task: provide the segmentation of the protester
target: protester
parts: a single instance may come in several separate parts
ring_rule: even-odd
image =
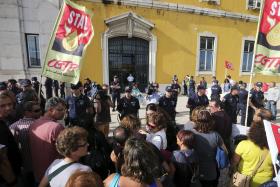
[[[14,123],[9,127],[20,149],[21,154],[23,161],[23,169],[22,173],[24,186],[33,186],[35,181],[34,180],[34,176],[32,168],[30,146],[29,142],[28,133],[30,126],[33,122],[41,116],[42,112],[40,107],[38,103],[33,101],[28,101],[23,104],[22,110],[23,108],[23,118]]]
[[[204,87],[206,90],[207,88],[207,83],[204,77],[201,77],[200,85]]]
[[[22,90],[18,87],[17,82],[15,79],[9,79],[8,82],[8,90],[12,91],[14,94],[15,95],[19,94],[21,91]]]
[[[188,96],[188,91],[189,79],[189,75],[186,75],[182,82],[183,91],[183,95],[184,95]]]
[[[91,86],[91,80],[88,78],[86,78],[85,81],[86,81],[83,86],[84,88],[84,95],[88,96],[88,94],[90,91],[92,87],[91,88],[92,84]]]
[[[56,143],[56,148],[60,155],[64,157],[63,159],[57,159],[53,161],[46,171],[40,183],[39,187],[45,187],[49,186],[54,187],[65,187],[66,184],[71,175],[78,170],[85,171],[89,171],[87,172],[93,171],[89,167],[78,163],[79,159],[87,154],[87,150],[88,146],[87,137],[88,134],[84,128],[78,127],[72,127],[65,129],[61,132],[57,138]]]
[[[173,151],[172,157],[172,161],[175,167],[175,172],[173,180],[175,185],[178,187],[183,187],[190,186],[192,178],[194,177],[198,177],[199,170],[198,169],[198,157],[193,147],[195,143],[195,136],[193,132],[191,131],[184,130],[180,130],[177,135],[177,143],[180,149],[180,150]]]
[[[132,187],[143,186],[141,185],[152,187],[163,187],[160,183],[157,178],[158,178],[160,171],[159,165],[160,165],[156,155],[152,150],[149,144],[143,140],[133,138],[128,140],[125,144],[124,151],[124,163],[121,169],[122,173],[121,176],[117,173],[111,174],[104,182],[104,187],[114,186],[125,187],[127,186]]]
[[[236,148],[235,153],[232,159],[232,167],[237,169],[238,172],[244,175],[250,176],[252,177],[250,185],[252,187],[257,187],[266,182],[272,179],[273,175],[273,167],[271,157],[269,151],[266,135],[263,122],[261,121],[257,122],[253,121],[248,134],[249,140],[244,140],[239,143]]]
[[[4,82],[0,82],[0,93],[4,92],[8,90],[7,84]]]
[[[101,179],[97,174],[93,172],[83,171],[77,171],[71,175],[66,184],[65,187],[104,187],[103,183]]]
[[[12,170],[14,176],[17,177],[20,175],[21,165],[21,157],[19,149],[16,142],[15,141],[13,136],[8,127],[6,123],[6,119],[12,111],[13,109],[13,102],[11,97],[7,90],[6,92],[2,92],[0,95],[0,144],[4,146],[6,148],[7,152],[7,156],[9,164],[11,164]],[[16,179],[16,177],[14,181],[7,181],[5,182],[9,182],[11,186],[17,183]],[[2,183],[2,181],[0,181],[0,186]]]
[[[58,95],[59,87],[59,82],[57,80],[53,80],[53,84],[54,96],[56,97],[60,96]]]
[[[120,126],[121,126],[127,129],[133,134],[137,133],[141,127],[141,123],[140,119],[136,117],[133,115],[126,115],[120,122]]]
[[[64,128],[62,125],[57,122],[57,120],[62,120],[65,114],[66,109],[66,105],[64,100],[60,98],[54,97],[47,101],[45,110],[46,110],[45,114],[34,122],[29,129],[29,139],[31,151],[32,165],[36,182],[40,182],[45,172],[48,167],[55,159],[59,158],[58,152],[56,151],[55,142],[59,134]]]
[[[129,74],[128,78],[127,76],[127,81],[129,86],[132,86],[134,81],[134,76],[133,78],[132,74]]]
[[[225,93],[230,91],[231,87],[231,85],[228,79],[225,79],[224,81],[223,92]]]
[[[279,99],[280,95],[280,91],[278,87],[276,87],[276,83],[274,82],[272,82],[270,88],[268,90],[266,98],[267,102],[266,103],[266,108],[272,112],[273,116],[273,120],[276,120],[277,112],[277,103]]]
[[[227,151],[222,139],[219,134],[213,131],[213,120],[211,115],[209,111],[203,110],[201,110],[198,114],[195,128],[194,133],[196,134],[194,148],[197,152],[199,160],[200,181],[202,185],[202,187],[216,187],[218,183],[218,176],[216,159],[216,151],[218,147],[222,148],[226,153]]]
[[[247,106],[248,92],[246,89],[247,84],[242,82],[239,87],[240,87],[239,96],[238,94],[239,98],[237,113],[240,113],[241,115],[241,119],[240,123],[241,125],[245,125],[246,109]]]
[[[190,116],[190,120],[185,124],[184,125],[184,130],[192,130],[194,129],[197,118],[198,113],[202,110],[206,110],[206,107],[204,106],[200,106],[198,107],[197,107],[193,110],[191,115]]]

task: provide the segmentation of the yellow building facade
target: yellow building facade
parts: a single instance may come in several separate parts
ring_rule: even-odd
[[[93,39],[88,48],[81,74],[81,80],[88,77],[100,83],[109,83],[115,74],[125,77],[130,73],[138,80],[158,82],[160,84],[169,84],[175,73],[181,81],[187,75],[193,75],[198,82],[203,75],[209,83],[212,76],[216,76],[221,83],[224,79],[226,73],[231,75],[234,80],[242,80],[248,82],[251,65],[259,11],[257,4],[252,7],[251,0],[171,0],[160,1],[140,0],[103,1],[95,0],[81,0],[76,2],[85,6],[94,12],[93,22],[95,34]],[[255,75],[252,82],[261,81],[268,82],[277,81],[278,77],[272,76]],[[227,60],[233,64],[233,70],[225,71],[224,62]],[[255,4],[259,1],[255,0]]]

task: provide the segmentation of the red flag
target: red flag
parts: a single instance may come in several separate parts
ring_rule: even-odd
[[[230,62],[226,60],[225,63],[225,68],[231,70],[233,70],[233,64]]]

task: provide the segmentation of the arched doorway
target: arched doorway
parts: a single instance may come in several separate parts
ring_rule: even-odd
[[[108,46],[109,76],[109,80],[112,80],[114,75],[118,75],[121,83],[122,89],[128,84],[127,79],[130,73],[133,75],[135,82],[139,83],[140,90],[144,91],[144,88],[147,86],[149,78],[149,41],[140,38],[134,37],[129,38],[126,36],[118,36],[120,37],[108,38]]]

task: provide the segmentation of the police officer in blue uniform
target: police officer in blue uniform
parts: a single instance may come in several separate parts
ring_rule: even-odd
[[[218,80],[214,80],[212,83],[213,85],[211,87],[211,100],[220,100],[220,95],[222,92],[222,90],[219,84],[218,85]]]
[[[206,88],[204,86],[200,85],[197,88],[197,93],[193,94],[195,95],[190,96],[190,98],[188,100],[187,107],[190,108],[190,116],[191,116],[193,109],[197,108],[195,107],[204,106],[208,106],[209,102],[209,100],[205,93],[206,93]]]
[[[256,110],[259,108],[263,108],[264,106],[264,93],[262,91],[262,82],[258,82],[254,85],[256,86],[250,91],[250,99],[248,113],[248,118],[247,122],[248,126],[250,126],[252,121],[253,121],[253,117],[255,113],[255,109]]]
[[[235,85],[236,86],[232,86],[231,89],[230,93],[224,96],[223,100],[224,110],[229,116],[230,117],[233,124],[236,124],[237,122],[237,107],[239,100],[239,95],[238,97],[239,91],[239,87]]]
[[[139,100],[131,95],[132,89],[130,86],[127,86],[125,89],[125,96],[120,99],[117,106],[117,110],[120,114],[120,119],[121,119],[125,116],[129,114],[131,114],[137,117],[138,117],[138,111],[140,108]]]
[[[241,114],[241,125],[245,125],[246,108],[247,104],[248,92],[246,89],[247,84],[243,82],[239,84],[240,89],[239,94],[238,110],[237,111],[239,112],[236,112]]]
[[[90,100],[87,96],[83,95],[80,88],[84,86],[81,84],[83,83],[79,82],[76,84],[71,84],[71,90],[72,94],[69,96],[67,96],[65,100],[67,105],[68,111],[67,116],[66,125],[75,126],[77,125],[82,126],[93,122],[93,109]]]
[[[165,90],[166,90],[166,92],[164,96],[162,96],[159,100],[159,106],[168,113],[171,118],[172,121],[175,121],[176,111],[175,112],[176,104],[176,99],[173,95],[173,93],[172,95],[173,90],[171,86],[167,86]]]
[[[173,80],[171,85],[173,98],[175,99],[176,103],[177,106],[177,102],[178,96],[181,91],[181,87],[178,83],[178,78]]]

